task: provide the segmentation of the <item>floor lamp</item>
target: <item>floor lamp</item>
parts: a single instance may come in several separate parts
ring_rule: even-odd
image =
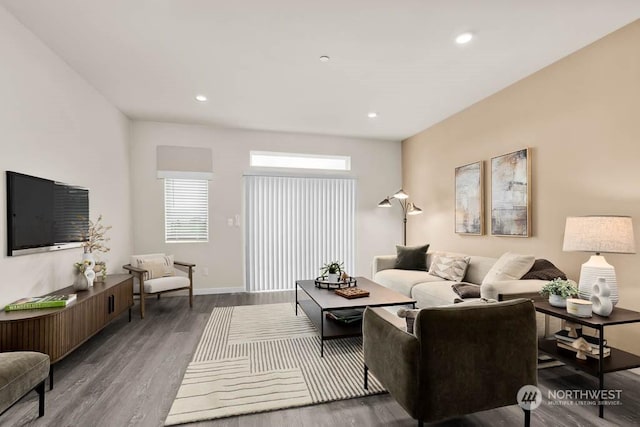
[[[422,213],[421,209],[412,203],[408,201],[409,195],[401,189],[393,195],[386,198],[379,203],[377,207],[392,207],[391,200],[395,198],[399,202],[403,212],[403,245],[406,246],[406,233],[407,215],[417,215]]]

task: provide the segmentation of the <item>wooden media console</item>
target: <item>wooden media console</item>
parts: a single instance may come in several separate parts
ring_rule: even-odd
[[[51,363],[50,376],[50,389],[53,388],[53,365],[62,359],[102,329],[114,319],[128,309],[130,322],[133,303],[133,276],[126,274],[108,275],[104,283],[94,282],[94,286],[85,291],[74,291],[72,286],[54,292],[51,294],[77,294],[77,300],[63,308],[24,310],[20,311],[0,312],[0,352],[11,351],[33,351],[49,354]]]

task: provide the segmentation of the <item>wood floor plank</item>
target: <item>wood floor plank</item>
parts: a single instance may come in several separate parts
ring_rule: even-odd
[[[133,320],[129,323],[126,313],[55,366],[55,388],[46,393],[46,417],[37,419],[37,395],[33,392],[0,417],[0,426],[162,426],[187,368],[213,307],[288,302],[295,300],[293,292],[209,295],[194,297],[194,308],[189,310],[186,297],[165,297],[148,301],[145,319],[141,320],[135,306]],[[413,427],[417,424],[388,394],[272,412],[194,423],[188,426],[209,427],[300,426],[316,427],[369,426]],[[598,419],[596,407],[566,407],[542,405],[532,413],[532,425],[575,426],[634,426],[640,424],[640,376],[630,372],[606,374],[605,383],[608,389],[621,389],[623,405],[605,409],[605,420]],[[473,426],[503,426],[522,425],[522,411],[514,405],[428,425],[432,427]],[[540,387],[545,395],[550,389],[594,389],[598,380],[567,367],[558,367],[539,371]]]

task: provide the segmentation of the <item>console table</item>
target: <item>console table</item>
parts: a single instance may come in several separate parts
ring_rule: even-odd
[[[0,352],[11,351],[33,351],[49,354],[51,363],[50,376],[50,389],[53,388],[53,365],[62,359],[102,329],[124,311],[129,310],[129,321],[131,321],[131,308],[133,304],[133,276],[126,274],[108,275],[104,283],[94,282],[94,286],[85,291],[75,291],[72,286],[58,290],[50,294],[77,294],[77,300],[63,308],[41,309],[0,312]]]
[[[632,323],[640,323],[640,312],[625,309],[616,307],[608,318],[593,314],[592,318],[582,318],[569,314],[565,308],[552,307],[547,301],[538,301],[534,303],[536,311],[548,315],[596,329],[600,338],[600,355],[598,359],[590,358],[583,360],[577,359],[574,352],[557,347],[555,339],[541,338],[538,344],[539,350],[566,364],[581,370],[599,379],[599,390],[604,390],[604,374],[624,370],[640,367],[640,356],[611,347],[611,354],[607,357],[603,357],[604,337],[604,327]],[[603,419],[604,405],[599,405],[599,417]]]

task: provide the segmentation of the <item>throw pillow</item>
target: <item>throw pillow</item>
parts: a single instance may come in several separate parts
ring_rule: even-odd
[[[488,272],[483,280],[482,284],[490,283],[494,283],[499,281],[518,280],[526,273],[530,270],[534,263],[535,259],[534,255],[522,255],[510,252],[507,252],[500,257]]]
[[[148,258],[142,258],[138,259],[138,267],[147,271],[144,275],[144,280],[148,280],[163,277],[169,277],[174,275],[174,259],[173,255],[167,255],[167,256]]]
[[[452,290],[462,298],[480,298],[480,285],[472,284],[473,283],[459,282],[461,283],[456,283],[452,285]]]
[[[429,274],[440,277],[444,279],[459,282],[463,280],[471,257],[450,256],[436,253],[433,257],[429,270]]]
[[[406,246],[396,245],[397,255],[394,269],[413,270],[427,270],[426,263],[426,253],[429,247],[429,244],[421,246],[416,246],[412,247]]]
[[[414,333],[414,323],[418,313],[421,310],[417,309],[408,309],[402,308],[397,311],[397,315],[402,318],[405,318],[406,322],[406,329],[408,333]]]
[[[557,268],[554,264],[549,261],[545,259],[536,259],[533,266],[531,268],[521,279],[526,280],[531,279],[548,280],[552,280],[556,278],[559,278],[563,280],[567,280],[566,274]]]

